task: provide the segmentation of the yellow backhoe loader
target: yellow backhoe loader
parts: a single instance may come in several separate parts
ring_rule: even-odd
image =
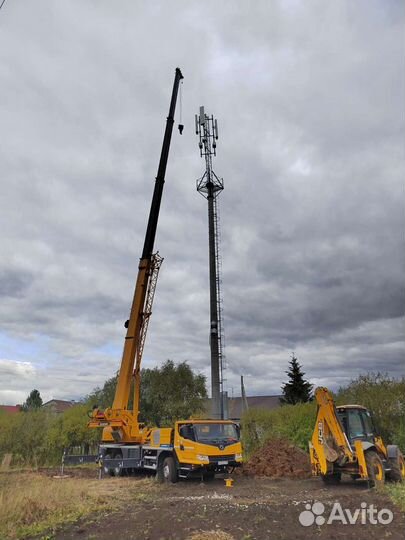
[[[385,445],[382,439],[377,433],[370,413],[365,407],[358,405],[352,405],[336,406],[332,396],[326,387],[318,387],[315,392],[315,397],[318,405],[316,422],[313,434],[309,446],[312,471],[314,476],[320,476],[325,483],[332,484],[340,482],[342,474],[350,475],[354,479],[367,480],[370,488],[383,483],[387,479],[398,482],[405,481],[405,459],[397,445]]]

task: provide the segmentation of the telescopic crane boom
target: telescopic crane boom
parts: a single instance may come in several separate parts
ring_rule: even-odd
[[[104,427],[102,440],[120,442],[143,442],[145,435],[143,431],[143,425],[138,422],[140,394],[140,368],[148,321],[150,314],[157,277],[162,260],[157,253],[153,255],[154,243],[157,227],[173,127],[176,104],[180,81],[183,77],[181,70],[177,67],[175,75],[169,111],[167,119],[157,175],[152,200],[142,254],[140,261],[131,310],[129,319],[126,323],[127,330],[115,394],[112,407],[104,410],[94,409],[89,427]],[[129,412],[128,407],[132,377],[134,380],[134,391],[133,410]]]

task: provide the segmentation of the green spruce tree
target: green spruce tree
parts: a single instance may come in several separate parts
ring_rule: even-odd
[[[283,384],[282,388],[283,396],[280,401],[284,404],[290,404],[294,405],[298,403],[304,403],[310,401],[312,398],[312,391],[313,385],[303,378],[305,374],[302,370],[302,368],[293,352],[289,365],[290,364],[289,370],[285,372],[288,375],[289,381]]]
[[[37,389],[33,389],[30,393],[25,402],[22,406],[21,408],[23,411],[27,411],[41,408],[41,407],[43,403],[40,393]]]

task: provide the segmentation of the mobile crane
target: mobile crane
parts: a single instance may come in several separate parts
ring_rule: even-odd
[[[127,329],[114,400],[111,408],[103,410],[95,407],[92,412],[88,428],[103,428],[98,459],[107,474],[119,476],[134,469],[155,470],[159,481],[174,482],[178,479],[196,475],[212,478],[216,472],[224,472],[241,464],[242,460],[239,426],[231,421],[195,420],[183,420],[168,428],[154,428],[139,422],[140,390],[141,379],[140,374],[142,356],[159,270],[163,259],[153,251],[173,126],[175,109],[180,82],[183,77],[181,70],[176,68],[173,89],[147,227],[129,319],[125,325]],[[132,379],[134,383],[133,407],[131,411],[128,407]],[[64,463],[75,463],[74,458],[65,455]],[[179,125],[180,134],[185,126]],[[87,461],[79,458],[76,462]]]
[[[320,476],[325,483],[332,484],[340,482],[342,473],[349,475],[354,479],[362,479],[368,481],[369,487],[384,483],[386,478],[398,482],[405,481],[405,459],[397,445],[385,445],[382,439],[377,433],[370,413],[365,407],[358,405],[350,405],[336,406],[333,397],[327,388],[320,387],[315,390],[315,397],[318,405],[316,422],[314,430],[309,446],[312,471],[314,476]]]

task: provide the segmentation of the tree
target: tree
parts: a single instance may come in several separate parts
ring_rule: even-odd
[[[143,369],[141,375],[141,404],[140,408],[142,420],[158,426],[171,425],[174,421],[187,418],[204,410],[207,396],[205,375],[195,374],[186,362],[175,365],[173,361],[167,360],[162,366],[151,369]]]
[[[116,375],[106,380],[102,388],[96,388],[91,394],[87,396],[85,401],[89,404],[90,408],[96,404],[99,409],[104,409],[112,406],[113,402],[118,378],[118,373]]]
[[[285,372],[289,376],[289,381],[282,386],[283,396],[280,401],[284,404],[290,404],[294,405],[298,403],[304,403],[310,401],[312,398],[312,391],[313,385],[303,378],[305,374],[302,370],[302,368],[293,352],[289,365],[290,364],[289,370]]]
[[[30,410],[33,410],[41,408],[43,403],[40,393],[37,389],[33,389],[30,393],[25,402],[22,406],[21,409],[26,412]]]
[[[187,361],[176,365],[172,360],[168,360],[160,367],[141,370],[141,388],[140,421],[159,426],[164,425],[171,425],[175,420],[189,417],[204,411],[207,394],[204,375],[194,374]],[[86,401],[90,409],[96,404],[99,408],[111,407],[113,403],[118,374],[105,382],[103,388],[98,388],[87,397]],[[133,382],[132,380],[128,408],[133,409]]]
[[[78,447],[81,446],[83,453],[89,453],[90,447],[96,445],[100,438],[100,430],[90,429],[87,426],[89,420],[88,413],[88,405],[85,403],[80,403],[66,410],[63,414],[57,415],[56,421],[47,432],[47,442],[50,449],[60,457],[64,448]]]

